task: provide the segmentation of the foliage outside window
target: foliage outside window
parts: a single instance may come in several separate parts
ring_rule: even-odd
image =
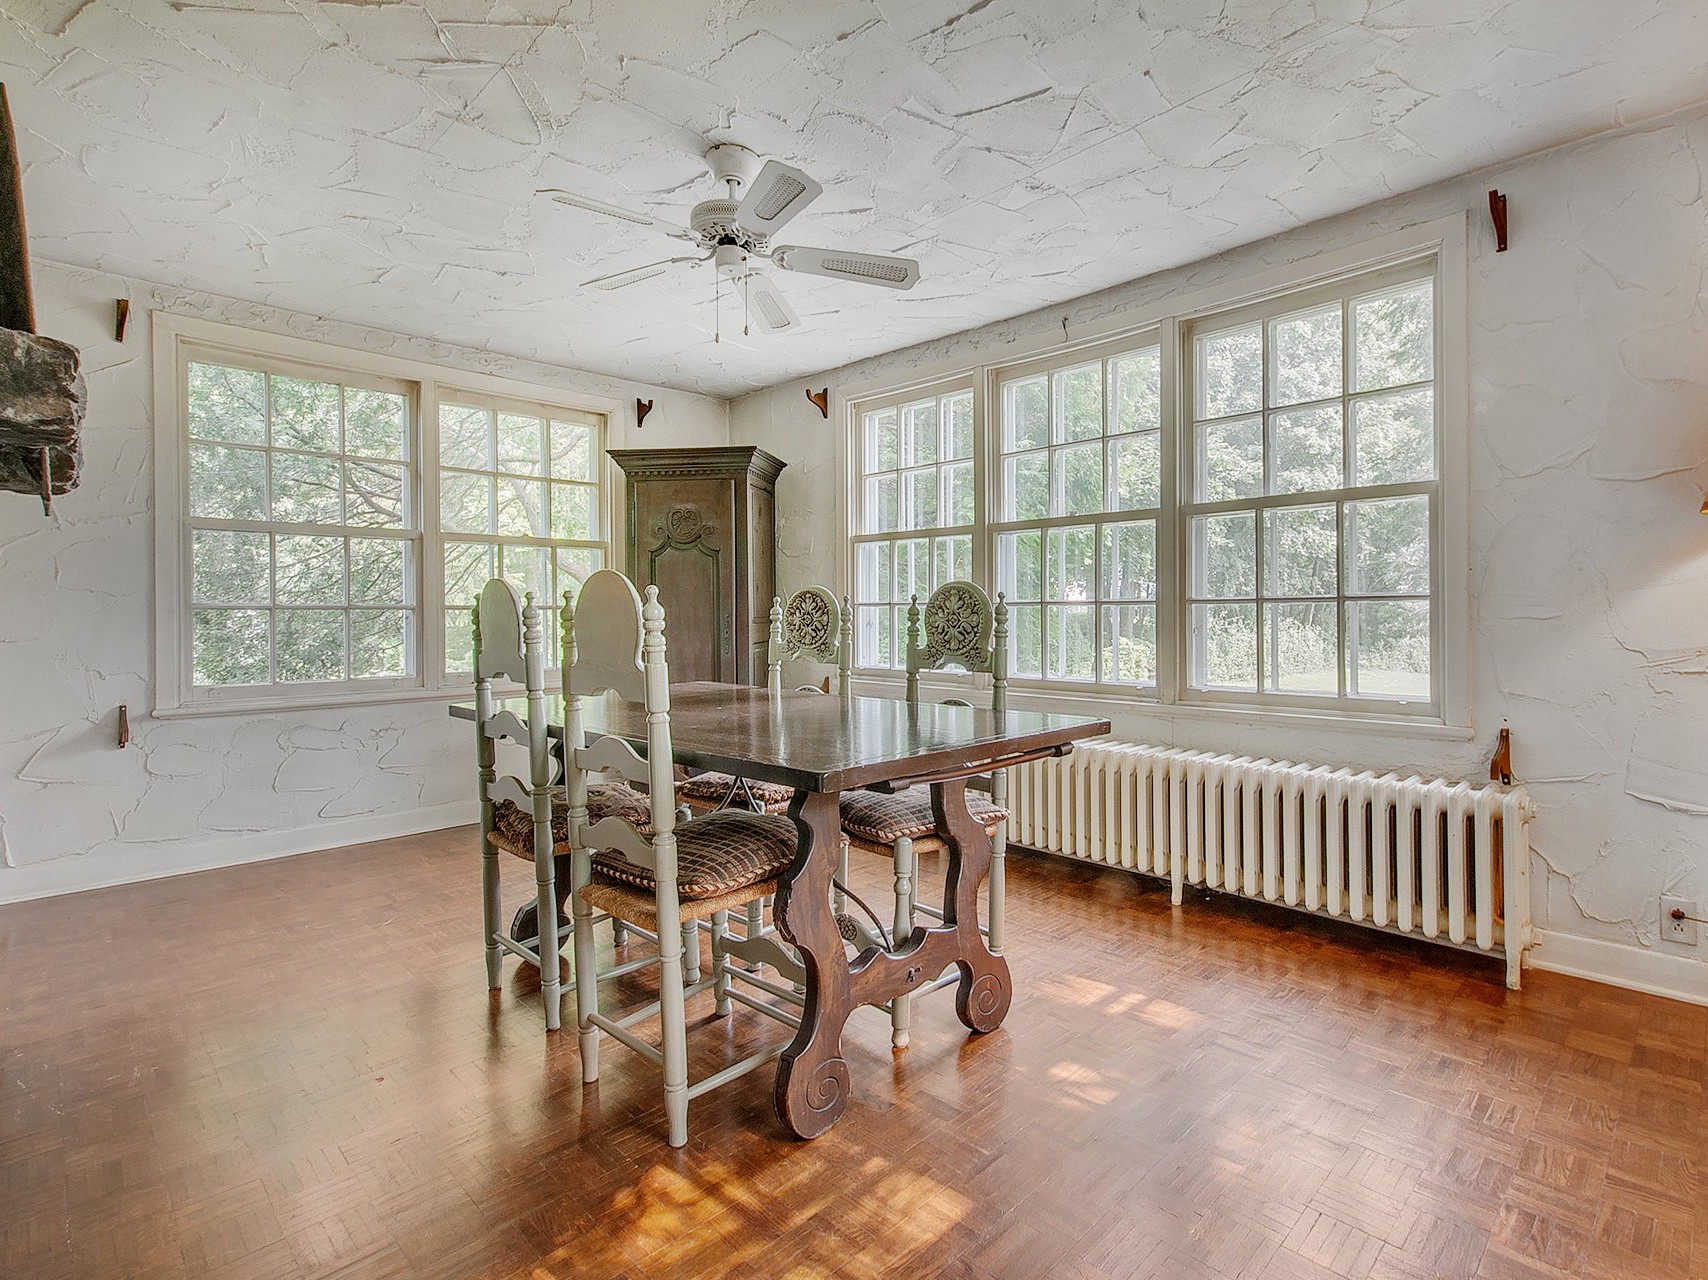
[[[861,667],[898,669],[906,666],[907,611],[912,595],[923,600],[947,581],[972,578],[974,525],[977,513],[972,389],[961,387],[867,408],[860,414],[855,529],[855,659]]]
[[[1432,714],[1443,707],[1437,289],[1433,257],[1159,326],[1133,337],[970,375],[960,388],[856,404],[853,525],[857,665],[867,670],[902,667],[906,600],[985,567],[1010,604],[1013,681],[1039,688],[1121,687],[1166,701]],[[990,392],[979,402],[967,385],[979,379]]]
[[[411,456],[412,412],[406,386],[360,385],[194,360],[187,371],[191,580],[191,670],[196,687],[335,684],[410,679],[418,671],[417,503]]]
[[[1059,367],[998,378],[998,508],[994,522],[998,587],[1010,601],[1014,675],[1079,682],[1154,685],[1156,678],[1157,517],[1161,480],[1160,348],[1152,343]]]
[[[522,409],[460,395],[442,400],[439,414],[441,526],[444,536],[446,677],[472,671],[471,603],[488,578],[502,576],[549,607],[605,563],[598,472],[601,419],[597,415]],[[549,664],[558,665],[559,628],[548,626]]]
[[[1432,701],[1433,514],[1436,475],[1434,280],[1414,273],[1361,280],[1356,287],[1199,323],[1190,329],[1190,485],[1183,511],[1188,531],[1188,685],[1206,693],[1278,694],[1302,699]]]
[[[436,383],[353,375],[222,352],[191,350],[181,365],[186,490],[183,529],[187,589],[184,663],[191,699],[276,698],[457,686],[472,667],[469,606],[486,578],[502,575],[549,607],[606,561],[605,514],[600,480],[605,418],[598,414],[464,393],[438,394]],[[437,418],[437,459],[423,455],[421,413]],[[547,627],[553,666],[557,660],[557,627]]]

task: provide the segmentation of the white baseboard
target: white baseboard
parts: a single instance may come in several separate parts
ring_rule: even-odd
[[[1537,929],[1535,943],[1526,955],[1526,967],[1573,976],[1699,1005],[1708,1005],[1708,962],[1687,955],[1589,939]]]
[[[290,830],[231,834],[215,838],[164,845],[155,844],[97,856],[72,856],[33,866],[0,869],[0,905],[268,860],[479,822],[479,805],[473,798],[408,811],[337,819]]]

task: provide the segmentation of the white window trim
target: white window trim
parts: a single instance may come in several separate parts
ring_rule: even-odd
[[[1178,475],[1180,328],[1202,316],[1430,255],[1436,255],[1438,365],[1436,383],[1441,458],[1439,556],[1442,662],[1439,715],[1285,706],[1257,701],[1224,706],[1178,700],[1179,674],[1160,692],[1126,686],[1053,685],[1039,681],[1011,684],[1011,699],[1068,704],[1078,698],[1127,696],[1132,712],[1152,711],[1172,719],[1229,722],[1256,714],[1265,721],[1386,728],[1415,727],[1425,735],[1459,740],[1473,734],[1469,569],[1468,372],[1468,219],[1456,214],[1173,297],[1162,297],[1084,324],[1069,341],[1038,341],[1010,350],[987,349],[989,358],[969,364],[963,359],[916,367],[914,377],[900,384],[875,378],[833,393],[845,444],[837,455],[839,520],[845,546],[842,566],[844,589],[852,592],[855,564],[848,531],[860,472],[855,452],[862,408],[957,380],[969,381],[975,390],[975,429],[986,437],[978,462],[985,469],[993,425],[989,411],[995,372],[1040,360],[1064,364],[1085,350],[1157,332],[1162,348],[1163,476]],[[1181,558],[1176,513],[1178,488],[1165,484],[1164,509],[1158,520],[1159,600],[1180,598],[1174,576]],[[1158,627],[1158,672],[1179,672],[1183,661],[1174,627]],[[985,562],[991,493],[981,471],[979,534],[975,539],[975,566]],[[860,683],[875,691],[899,689],[905,677],[899,672],[860,668]]]
[[[866,476],[862,459],[863,439],[860,424],[865,414],[928,399],[970,392],[974,437],[973,456],[974,521],[966,532],[971,541],[971,575],[974,581],[988,581],[992,570],[985,539],[988,480],[984,452],[977,439],[985,418],[984,388],[979,384],[951,378],[909,386],[885,395],[864,398],[847,406],[851,424],[843,464],[851,477],[845,495],[846,590],[855,610],[854,634],[850,638],[858,655],[857,633],[860,605],[857,572],[859,546],[873,543],[936,538],[946,526],[925,530],[894,530],[883,533],[867,534],[851,532],[864,516],[863,484]],[[880,676],[904,676],[907,634],[899,627],[891,640],[900,664],[896,668],[858,667],[859,673]],[[898,451],[902,446],[898,419]]]
[[[635,405],[606,395],[471,372],[408,357],[370,352],[157,310],[151,317],[154,394],[154,571],[154,715],[161,719],[450,700],[468,694],[467,685],[444,682],[438,657],[444,645],[441,579],[425,571],[417,605],[421,643],[419,678],[400,686],[369,689],[311,687],[247,696],[198,697],[189,677],[186,627],[188,576],[186,537],[188,468],[181,369],[186,347],[220,349],[240,358],[305,365],[327,371],[413,383],[418,428],[410,461],[422,513],[438,510],[437,468],[425,462],[437,458],[439,388],[559,409],[602,414],[606,421],[604,449],[623,447],[634,428]],[[601,529],[612,563],[620,562],[619,519],[623,491],[617,466],[606,456],[601,459],[599,479],[603,495]],[[412,537],[421,543],[424,568],[443,556],[443,540],[434,521],[423,519]]]

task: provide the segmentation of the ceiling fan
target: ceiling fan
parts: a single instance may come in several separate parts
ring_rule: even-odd
[[[727,196],[701,201],[690,210],[686,227],[559,188],[539,189],[562,204],[659,231],[695,246],[701,252],[670,258],[585,281],[583,286],[610,291],[659,276],[677,265],[696,267],[711,261],[719,277],[741,288],[751,315],[767,333],[791,332],[803,324],[759,264],[768,263],[784,270],[901,290],[909,289],[919,280],[919,264],[912,259],[860,252],[771,244],[769,239],[822,193],[822,187],[800,169],[768,159],[761,168],[754,152],[735,143],[718,143],[704,153],[713,180],[726,184]]]

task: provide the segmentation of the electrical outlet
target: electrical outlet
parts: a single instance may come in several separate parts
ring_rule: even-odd
[[[1664,940],[1676,943],[1693,946],[1698,944],[1698,927],[1696,919],[1673,917],[1674,910],[1682,912],[1684,917],[1700,916],[1696,901],[1679,898],[1662,897],[1660,901],[1661,935]]]

